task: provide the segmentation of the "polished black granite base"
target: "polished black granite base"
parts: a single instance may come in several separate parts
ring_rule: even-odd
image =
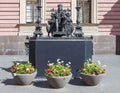
[[[35,39],[31,38],[29,42],[29,59],[31,63],[32,61],[32,63],[38,70],[38,75],[36,76],[44,76],[44,71],[46,67],[47,69],[47,64],[49,59],[52,62],[57,62],[55,61],[59,58],[65,62],[65,63],[69,61],[73,64],[71,64],[73,75],[74,76],[79,76],[79,74],[75,71],[81,66],[82,66],[84,61],[90,59],[88,58],[92,58],[93,48],[93,44],[91,39],[89,38],[50,38],[46,37],[48,38],[43,38]]]

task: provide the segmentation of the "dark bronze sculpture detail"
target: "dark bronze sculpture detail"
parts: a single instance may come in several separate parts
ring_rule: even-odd
[[[63,6],[60,4],[59,3],[58,8],[57,10],[53,9],[52,8],[51,18],[48,22],[48,24],[46,28],[48,33],[48,37],[49,36],[50,32],[52,36],[56,37],[67,36],[67,38],[70,34],[71,36],[74,29],[74,28],[71,18],[70,20],[71,13],[70,15],[70,10],[69,9],[63,10]]]
[[[79,3],[76,8],[77,12],[77,17],[76,21],[77,25],[75,28],[75,32],[73,34],[77,37],[82,37],[84,33],[82,31],[82,27],[80,25],[81,22],[80,17],[80,10],[81,6],[80,8],[80,3]]]
[[[34,33],[33,33],[35,38],[41,37],[43,34],[41,30],[42,30],[41,20],[40,15],[40,11],[42,7],[40,4],[40,2],[41,1],[37,0],[38,6],[36,7],[38,11],[38,14],[36,23],[36,27]]]

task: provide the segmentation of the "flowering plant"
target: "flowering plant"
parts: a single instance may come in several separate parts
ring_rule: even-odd
[[[106,72],[105,69],[106,65],[104,65],[102,66],[100,61],[99,61],[96,63],[95,63],[91,60],[87,60],[87,62],[85,62],[83,68],[81,67],[79,70],[80,73],[84,74],[93,75],[97,75],[102,74]]]
[[[14,64],[14,65],[10,67],[10,71],[13,73],[20,74],[29,74],[33,73],[37,71],[32,65],[29,61],[25,63],[18,62]]]
[[[69,62],[66,64],[65,65],[63,60],[62,62],[60,59],[57,59],[57,63],[51,63],[49,60],[48,62],[47,66],[48,64],[48,69],[45,69],[45,74],[48,76],[67,76],[72,74],[71,71],[71,67],[70,69],[71,62]]]

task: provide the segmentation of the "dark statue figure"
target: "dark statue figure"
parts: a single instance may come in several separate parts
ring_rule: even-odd
[[[67,38],[70,34],[71,36],[74,29],[74,28],[71,18],[70,20],[71,13],[70,15],[70,10],[69,9],[65,10],[64,11],[62,7],[64,7],[60,4],[59,3],[58,8],[57,10],[53,9],[52,10],[53,12],[51,14],[51,18],[48,22],[48,24],[46,28],[48,33],[48,37],[50,34],[50,32],[52,36],[56,37],[67,36]]]

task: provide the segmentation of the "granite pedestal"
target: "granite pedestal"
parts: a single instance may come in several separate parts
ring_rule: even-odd
[[[52,62],[57,62],[55,61],[59,58],[65,62],[65,63],[70,61],[71,63],[72,70],[73,74],[73,76],[79,76],[79,75],[76,71],[79,67],[83,65],[84,61],[90,59],[88,58],[92,58],[93,48],[93,44],[91,39],[86,38],[82,39],[78,38],[41,38],[37,39],[30,39],[29,44],[29,59],[31,63],[32,61],[32,63],[38,70],[38,75],[36,76],[40,77],[44,77],[44,71],[46,67],[47,69],[47,64],[49,59]]]

